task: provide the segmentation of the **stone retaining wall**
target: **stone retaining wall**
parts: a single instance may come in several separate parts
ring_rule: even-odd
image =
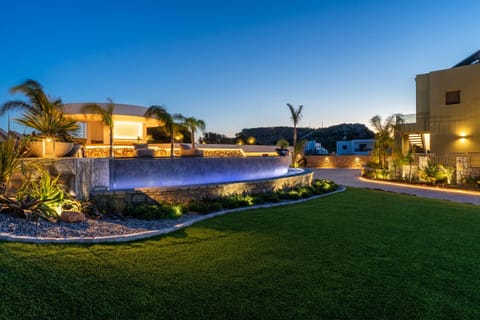
[[[278,178],[230,183],[216,184],[197,185],[177,187],[142,188],[126,190],[102,191],[92,191],[90,195],[90,201],[96,205],[101,210],[113,210],[118,213],[122,213],[125,208],[129,206],[134,206],[142,204],[154,204],[159,202],[180,203],[187,203],[193,200],[200,200],[206,198],[213,198],[235,194],[253,194],[292,188],[298,186],[311,185],[314,173],[311,169],[306,169],[301,173]]]
[[[316,155],[314,156],[305,156],[307,163],[307,167],[314,168],[353,168],[360,169],[363,165],[372,160],[372,156],[348,155],[337,156],[327,155]]]

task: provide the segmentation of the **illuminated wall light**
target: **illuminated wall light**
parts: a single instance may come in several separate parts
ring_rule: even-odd
[[[355,157],[355,162],[359,162],[361,160],[357,157]]]

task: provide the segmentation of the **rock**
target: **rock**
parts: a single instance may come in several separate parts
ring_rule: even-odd
[[[86,220],[86,219],[85,215],[81,212],[71,211],[63,211],[60,216],[60,220],[70,223],[78,222],[82,222]]]

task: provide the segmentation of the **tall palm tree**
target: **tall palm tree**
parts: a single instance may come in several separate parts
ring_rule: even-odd
[[[65,117],[63,113],[63,104],[61,99],[52,100],[48,98],[40,84],[33,80],[29,80],[10,89],[11,94],[22,93],[26,96],[28,101],[18,100],[12,100],[5,103],[1,106],[0,115],[2,115],[6,112],[13,109],[19,109],[23,111],[21,117],[15,121],[27,127],[34,128],[41,136],[58,137],[66,140],[70,135],[70,133],[79,129],[79,127],[76,121]]]
[[[386,118],[382,123],[382,119],[378,114],[370,119],[370,123],[376,132],[375,135],[375,142],[378,155],[379,163],[384,168],[386,164],[386,157],[389,150],[393,147],[394,141],[394,136],[395,130],[400,130],[400,125],[404,122],[403,115],[399,114],[394,114]]]
[[[304,105],[300,105],[296,110],[291,104],[287,103],[287,105],[290,111],[291,115],[291,119],[293,123],[294,126],[293,131],[293,145],[294,154],[293,156],[295,162],[295,158],[296,154],[295,154],[297,139],[297,124],[298,124],[302,117],[301,113]]]
[[[113,128],[114,130],[113,114],[115,107],[115,105],[111,99],[107,98],[109,102],[106,108],[105,108],[98,104],[92,103],[94,104],[88,104],[84,105],[82,109],[84,113],[92,112],[100,115],[104,125],[108,126],[109,130],[109,157],[112,158],[113,156]]]
[[[145,117],[154,118],[163,122],[166,133],[170,136],[170,142],[171,148],[170,153],[172,160],[174,157],[174,142],[175,136],[180,130],[183,126],[175,121],[180,120],[184,118],[181,114],[173,114],[168,113],[165,107],[161,106],[153,105],[148,108],[144,115]]]
[[[203,132],[205,131],[206,125],[204,121],[193,117],[182,118],[182,124],[189,129],[191,135],[191,139],[192,149],[195,149],[195,132],[199,129]]]

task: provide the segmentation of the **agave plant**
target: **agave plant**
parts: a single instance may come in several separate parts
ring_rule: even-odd
[[[30,199],[37,199],[39,203],[34,214],[50,220],[54,220],[58,218],[62,211],[63,204],[65,203],[66,195],[63,186],[59,181],[59,176],[55,177],[52,177],[47,170],[37,165],[35,172],[39,175],[36,179],[27,178],[23,185],[18,191],[16,197],[17,201],[24,201]]]
[[[35,130],[41,135],[48,137],[56,137],[66,141],[70,136],[71,132],[78,130],[79,126],[75,120],[65,117],[62,111],[63,105],[61,99],[52,100],[48,98],[40,84],[33,80],[28,80],[23,83],[10,89],[10,92],[14,94],[18,93],[22,93],[26,96],[28,101],[18,100],[8,101],[1,106],[0,115],[10,110],[19,109],[23,112],[20,118],[15,120],[19,123]]]

